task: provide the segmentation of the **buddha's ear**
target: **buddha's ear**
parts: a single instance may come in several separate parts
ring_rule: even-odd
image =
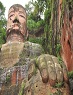
[[[28,31],[27,29],[25,36],[24,35],[24,40],[27,40],[29,36]]]
[[[28,39],[29,36],[28,29],[26,33],[26,38]]]

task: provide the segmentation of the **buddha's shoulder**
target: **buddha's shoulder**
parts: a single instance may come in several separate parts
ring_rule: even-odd
[[[28,47],[26,48],[30,47],[28,48],[38,49],[42,49],[42,46],[40,44],[34,43],[27,41],[24,43],[24,47]]]
[[[31,51],[36,52],[43,53],[43,49],[41,45],[36,43],[32,43],[32,42],[27,41],[24,43],[24,47]]]

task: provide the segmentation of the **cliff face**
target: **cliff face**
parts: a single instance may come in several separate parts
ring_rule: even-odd
[[[73,4],[72,0],[71,1],[65,0],[58,0],[54,1],[53,7],[56,7],[54,8],[53,8],[52,19],[53,17],[52,22],[52,31],[53,35],[52,42],[52,47],[53,55],[56,55],[54,51],[56,50],[57,46],[56,47],[55,42],[56,44],[60,42],[61,46],[61,56],[68,70],[68,71],[72,71],[73,69]]]
[[[68,71],[72,71],[73,69],[73,5],[65,3],[67,4],[65,4],[66,6],[64,8],[63,23],[61,31],[61,47],[62,45],[61,55],[65,64],[67,67]]]
[[[56,87],[54,87],[50,86],[49,81],[48,83],[44,83],[42,82],[42,78],[41,78],[39,70],[38,70],[36,65],[35,67],[35,59],[40,55],[44,52],[43,51],[40,45],[28,42],[23,43],[16,42],[12,43],[6,43],[6,44],[2,46],[0,57],[0,95],[51,95],[49,94],[53,93],[57,95],[69,95],[69,88],[67,84],[63,84],[63,87],[61,83],[60,88]],[[44,73],[45,75],[45,72]]]

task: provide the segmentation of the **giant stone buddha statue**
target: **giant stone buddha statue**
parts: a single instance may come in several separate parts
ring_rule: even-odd
[[[70,95],[70,92],[68,82],[67,70],[64,64],[64,63],[59,64],[57,57],[53,56],[54,55],[44,54],[42,47],[41,46],[41,45],[33,43],[30,42],[26,40],[28,35],[27,30],[27,25],[26,27],[27,20],[27,16],[26,11],[23,6],[18,4],[15,4],[11,6],[8,13],[7,29],[6,34],[7,38],[6,43],[2,45],[0,56],[0,70],[1,68],[0,80],[1,88],[0,93],[1,93],[0,95]],[[10,76],[10,82],[9,80],[5,80],[9,77],[7,76]],[[5,84],[8,83],[7,85]]]

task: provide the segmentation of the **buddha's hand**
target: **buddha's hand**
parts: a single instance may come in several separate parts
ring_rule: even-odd
[[[61,65],[58,61],[57,57],[56,57],[52,55],[46,54],[42,54],[44,55],[41,55],[38,57],[36,62],[40,72],[41,78],[42,76],[42,80],[45,84],[46,82],[47,84],[48,80],[51,86],[55,86],[57,82],[58,83],[62,83],[64,82],[68,83],[67,69],[66,68],[63,62]]]

